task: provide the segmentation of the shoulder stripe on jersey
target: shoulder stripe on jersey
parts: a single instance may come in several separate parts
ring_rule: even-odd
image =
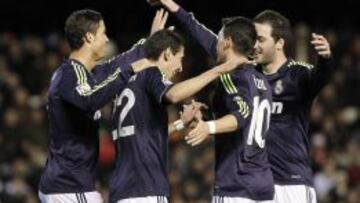
[[[226,75],[228,79],[230,84],[230,88],[232,89],[233,93],[238,93],[237,89],[232,80],[230,74],[226,74]]]
[[[79,64],[78,67],[80,70],[80,72],[82,76],[82,84],[87,84],[87,77],[85,68],[80,66]]]
[[[77,64],[73,62],[72,61],[72,65],[76,74],[77,78],[77,83],[78,85],[82,85],[87,84],[87,79],[86,70],[78,64]]]
[[[228,94],[234,94],[238,93],[237,89],[233,82],[232,81],[230,74],[224,74],[220,76],[220,79],[225,89]]]
[[[81,85],[82,81],[80,73],[80,71],[77,66],[73,61],[72,63],[71,63],[75,73],[76,74],[77,82],[78,85]]]
[[[306,62],[300,61],[291,60],[288,65],[288,67],[296,66],[300,66],[304,67],[308,69],[310,69],[314,68],[314,65],[311,64]]]
[[[92,88],[91,87],[88,83],[87,81],[86,70],[79,65],[75,63],[72,63],[72,65],[76,74],[77,80],[77,84],[80,86],[85,86],[90,88],[86,89],[88,88],[83,88],[81,92],[80,90],[79,93],[83,96],[89,96],[95,92],[101,89],[116,79],[121,71],[120,72],[120,68],[117,68],[114,72],[114,73],[109,76],[103,81],[100,84],[96,85]]]
[[[220,79],[222,83],[224,88],[228,94],[231,94],[231,92],[228,88],[228,86],[224,78],[224,75],[222,75],[221,74]]]
[[[112,75],[108,76],[108,78],[104,80],[104,81],[99,84],[94,86],[94,88],[87,90],[86,89],[83,93],[83,96],[88,96],[101,89],[106,86],[117,78],[120,72],[121,72],[120,69],[117,69]]]

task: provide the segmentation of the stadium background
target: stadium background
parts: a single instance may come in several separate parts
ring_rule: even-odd
[[[140,38],[148,35],[154,11],[142,0],[94,1],[90,2],[80,1],[73,2],[36,0],[23,2],[14,0],[1,0],[0,5],[0,180],[0,203],[37,203],[37,184],[45,161],[48,142],[46,108],[46,95],[51,74],[68,54],[69,50],[62,34],[65,19],[74,9],[91,8],[103,13],[114,53],[125,51]],[[315,55],[309,42],[311,32],[323,33],[331,43],[337,67],[330,84],[325,87],[319,95],[311,111],[311,124],[309,136],[311,141],[311,156],[315,173],[315,185],[320,203],[360,203],[360,113],[359,109],[360,99],[360,16],[358,12],[359,2],[355,0],[329,1],[287,1],[271,0],[233,1],[229,0],[213,1],[177,0],[187,11],[193,11],[198,19],[214,31],[219,31],[221,17],[240,15],[253,18],[258,12],[268,8],[279,11],[291,20],[295,37],[295,59],[315,63]],[[172,188],[171,203],[203,203],[210,201],[213,176],[214,153],[211,139],[197,148],[188,147],[181,138],[181,134],[173,137],[170,144],[170,170],[169,175]],[[100,133],[101,145],[99,164],[98,189],[107,197],[107,184],[111,175],[114,152],[108,129],[110,110],[109,106],[103,110],[104,119]],[[196,43],[188,39],[187,51],[188,55],[184,63],[184,71],[176,80],[180,80],[198,74],[200,69],[213,63]],[[169,107],[171,120],[176,120],[179,107]],[[207,103],[207,90],[203,90],[196,98]],[[181,27],[174,18],[170,18],[168,25],[174,25],[182,32]]]

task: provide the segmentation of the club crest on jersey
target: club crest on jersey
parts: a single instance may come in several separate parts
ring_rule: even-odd
[[[76,89],[80,95],[83,95],[87,92],[91,90],[91,88],[89,84],[85,83],[83,84],[81,84],[76,87]]]
[[[279,95],[280,94],[284,91],[283,83],[282,80],[277,80],[279,81],[276,81],[274,89],[275,94]]]

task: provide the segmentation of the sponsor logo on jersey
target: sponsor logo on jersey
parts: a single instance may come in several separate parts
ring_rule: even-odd
[[[254,76],[253,75],[254,82],[256,87],[261,90],[267,90],[267,88],[266,88],[264,80],[257,78]]]
[[[274,114],[281,114],[283,111],[283,103],[281,102],[272,102],[271,113]]]

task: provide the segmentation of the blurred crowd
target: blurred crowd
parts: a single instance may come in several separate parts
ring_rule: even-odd
[[[22,36],[13,32],[0,33],[0,188],[0,203],[37,203],[37,186],[42,169],[46,161],[48,141],[48,121],[46,111],[47,91],[51,75],[61,62],[69,54],[69,49],[64,38],[58,33],[50,33],[45,36],[27,34]],[[337,67],[330,84],[325,87],[319,95],[314,104],[311,113],[311,122],[309,136],[311,143],[311,155],[314,173],[314,183],[320,203],[360,203],[360,197],[360,53],[360,33],[347,32],[343,30],[324,30],[323,32],[331,44]],[[186,145],[182,138],[183,134],[176,134],[170,139],[169,170],[169,177],[171,184],[171,203],[205,203],[210,202],[212,186],[214,179],[214,155],[213,140],[209,139],[198,147],[193,148]],[[103,109],[105,117],[101,124],[100,137],[101,142],[100,147],[98,182],[98,188],[106,198],[115,152],[109,132],[110,105]],[[298,24],[294,28],[296,46],[295,59],[307,62],[316,63],[316,57],[310,43],[310,28],[303,24]],[[184,65],[184,71],[178,79],[180,80],[200,72],[199,66],[207,66],[210,62],[204,55],[195,43],[189,43],[191,56],[186,58]],[[113,51],[119,50],[124,51],[131,47],[131,43],[135,43],[136,39],[130,38],[129,42],[113,44]],[[169,106],[170,121],[178,120],[178,112],[181,106]],[[205,91],[196,96],[198,100],[208,102]]]

